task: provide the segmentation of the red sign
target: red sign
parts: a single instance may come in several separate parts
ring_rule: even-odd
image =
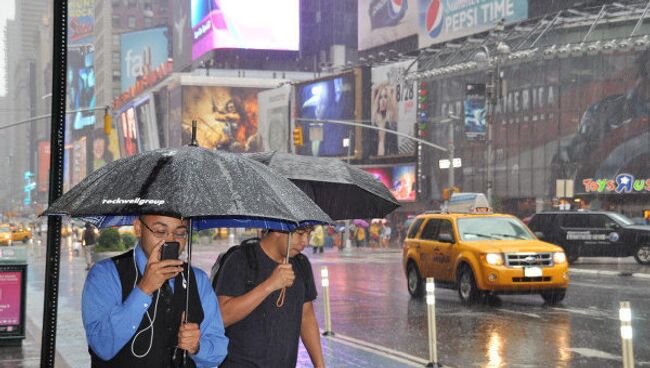
[[[37,183],[39,192],[48,192],[49,178],[50,152],[50,141],[41,141],[38,145],[38,179]]]

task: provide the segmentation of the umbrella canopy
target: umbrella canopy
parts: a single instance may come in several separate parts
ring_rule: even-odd
[[[331,219],[300,190],[289,181],[264,165],[239,155],[189,146],[179,148],[153,150],[115,161],[92,173],[62,196],[45,211],[44,215],[67,215],[75,217],[90,217],[97,224],[118,225],[131,222],[134,216],[151,214],[193,219],[194,228],[223,227],[236,223],[241,227],[261,227],[284,230],[287,226],[306,223],[330,223]]]
[[[368,222],[362,219],[356,219],[351,222],[354,224],[354,225],[367,228],[369,226]]]
[[[338,159],[298,155],[276,152],[263,152],[244,155],[268,166],[283,176],[289,179],[302,190],[334,220],[338,220],[358,218],[379,218],[384,217],[400,205],[387,188],[370,174]]]

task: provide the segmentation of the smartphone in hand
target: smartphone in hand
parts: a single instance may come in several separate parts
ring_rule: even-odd
[[[179,242],[165,242],[161,248],[161,255],[160,259],[163,260],[177,260],[179,257],[179,252],[180,246]]]

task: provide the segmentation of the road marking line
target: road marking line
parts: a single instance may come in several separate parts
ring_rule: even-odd
[[[575,353],[588,358],[596,358],[612,360],[616,360],[620,361],[622,358],[618,356],[602,351],[588,348],[569,348],[569,350]]]
[[[522,315],[534,318],[536,318],[540,319],[541,317],[540,315],[532,313],[528,313],[510,310],[504,309],[497,309],[497,310],[502,312],[507,313]]]
[[[411,365],[420,367],[429,363],[428,360],[399,351],[388,348],[368,342],[337,333],[336,335],[328,337],[327,338],[338,342],[347,344],[349,346],[358,348],[362,350],[375,353]]]

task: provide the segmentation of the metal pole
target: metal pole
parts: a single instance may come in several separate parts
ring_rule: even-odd
[[[495,70],[490,70],[490,74],[488,90],[488,108],[487,131],[487,198],[488,202],[492,207],[493,187],[492,189],[493,179],[492,167],[493,165],[492,158],[493,130],[493,125],[494,113],[498,91],[496,84],[499,79],[498,72],[499,74],[499,62],[497,58],[496,63]],[[488,55],[488,61],[489,59],[489,53]]]
[[[66,82],[67,24],[68,2],[53,0],[53,54],[52,93],[51,108],[52,113],[51,126],[51,145],[49,191],[48,201],[50,205],[61,196],[63,191],[63,168],[65,133]],[[52,368],[55,366],[56,338],[58,298],[61,237],[60,237],[62,220],[61,216],[48,216],[48,223],[44,300],[44,310],[42,327],[40,366]]]
[[[350,221],[349,219],[345,221],[344,239],[341,240],[341,247],[342,247],[347,250],[350,250],[352,245],[351,243],[350,236]],[[348,145],[347,162],[348,166],[350,164],[352,131],[350,128],[348,136]]]
[[[450,165],[450,169],[448,179],[448,187],[451,191],[455,184],[455,176],[454,167],[453,163],[455,154],[454,137],[454,120],[450,118],[449,127],[448,148]]]
[[[434,278],[430,277],[426,279],[426,301],[427,305],[428,327],[429,349],[429,363],[425,366],[434,368],[441,367],[438,361],[437,350],[437,340],[435,306],[435,285]]]
[[[329,279],[328,270],[326,266],[322,266],[321,269],[321,277],[324,299],[325,326],[325,330],[323,333],[324,336],[333,336],[331,318],[331,312],[329,294]]]
[[[632,316],[631,315],[631,310],[629,301],[620,301],[619,317],[621,324],[622,352],[623,364],[623,368],[634,368],[633,343],[633,331],[631,323]]]

